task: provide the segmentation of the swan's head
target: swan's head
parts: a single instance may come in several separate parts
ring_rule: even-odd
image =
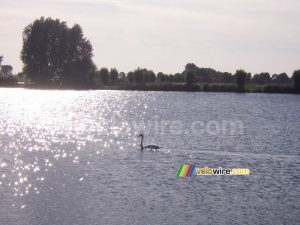
[[[143,137],[145,135],[141,134],[137,137]]]

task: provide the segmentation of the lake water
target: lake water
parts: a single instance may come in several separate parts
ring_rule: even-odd
[[[15,89],[0,89],[0,224],[186,224],[300,224],[300,143],[299,139],[300,123],[299,117],[300,107],[300,95],[213,93],[146,92],[122,91],[55,91]],[[181,164],[195,164],[197,168],[247,168],[251,171],[250,175],[222,175],[216,176],[198,175],[194,172],[191,177],[175,177]],[[145,135],[144,144],[158,144],[164,148],[160,150],[140,150],[140,132]]]

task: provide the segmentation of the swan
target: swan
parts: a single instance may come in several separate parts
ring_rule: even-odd
[[[151,145],[143,146],[143,142],[144,136],[145,135],[141,134],[137,137],[141,137],[141,143],[140,148],[141,146],[141,151],[143,151],[143,149],[161,149],[161,147],[156,145]]]

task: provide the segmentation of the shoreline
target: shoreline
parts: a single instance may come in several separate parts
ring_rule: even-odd
[[[84,86],[69,86],[47,85],[28,85],[20,84],[0,86],[0,88],[20,88],[32,90],[72,90],[76,91],[99,90],[107,90],[140,91],[149,91],[172,92],[210,92],[243,93],[264,93],[271,94],[269,93],[278,94],[300,94],[290,85],[271,84],[261,85],[251,85],[253,84],[246,85],[245,91],[239,91],[237,85],[231,83],[227,84],[217,83],[207,83],[193,84],[191,85],[175,83],[162,83],[160,84],[153,84],[145,85],[131,84],[127,85],[101,86],[99,87],[86,85]]]

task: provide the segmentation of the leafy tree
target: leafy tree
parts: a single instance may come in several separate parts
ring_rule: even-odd
[[[133,71],[132,73],[131,71],[127,73],[127,76],[128,82],[133,83],[134,82],[134,78]]]
[[[111,80],[113,84],[115,84],[119,77],[118,78],[119,75],[118,70],[116,68],[112,68],[110,71],[109,76],[110,76],[110,80]]]
[[[1,64],[3,60],[3,56],[0,56],[0,67],[1,65]]]
[[[155,73],[151,70],[147,73],[149,73],[149,77],[151,77],[149,79],[151,83],[154,83],[156,81],[156,77]]]
[[[101,80],[103,84],[107,84],[109,80],[109,72],[107,68],[101,68],[99,72],[99,75]]]
[[[208,71],[204,68],[198,68],[196,72],[196,76],[197,76],[200,83],[205,83],[209,81],[209,76]]]
[[[137,69],[133,72],[133,75],[135,83],[141,84],[144,83],[144,75],[143,71],[139,68]]]
[[[237,70],[235,75],[236,77],[236,82],[240,91],[244,91],[247,77],[247,73],[244,70],[240,69],[242,70]]]
[[[164,73],[163,78],[164,82],[170,82],[170,76],[165,74]]]
[[[190,70],[188,70],[187,72],[186,70],[185,80],[188,85],[190,85],[194,83],[195,77],[194,71]]]
[[[174,76],[174,82],[178,83],[183,82],[184,82],[184,76],[182,74],[178,73],[177,72]]]
[[[290,78],[288,77],[286,73],[282,73],[278,75],[276,74],[272,75],[272,82],[275,83],[286,84],[290,82]]]
[[[195,64],[191,63],[189,63],[185,66],[185,70],[187,71],[192,70],[196,70],[198,68]]]
[[[164,74],[161,72],[160,71],[157,75],[157,81],[162,82],[166,81],[164,79]]]
[[[67,38],[66,43],[67,41],[67,51],[58,55],[66,55],[67,57],[66,69],[64,74],[69,79],[65,79],[66,83],[72,82],[81,84],[82,83],[86,83],[86,79],[91,71],[95,71],[96,67],[92,60],[93,54],[93,49],[90,43],[90,41],[84,38],[82,29],[79,24],[75,24],[71,29],[68,29]],[[62,44],[66,41],[62,40]]]
[[[169,77],[169,82],[172,83],[174,82],[174,75],[171,74],[167,77]]]
[[[293,73],[292,77],[293,83],[293,84],[295,91],[299,93],[300,91],[300,70],[295,70]]]
[[[10,65],[2,65],[1,68],[1,72],[0,73],[5,76],[12,75],[13,67]]]
[[[252,77],[251,73],[247,73],[246,78],[246,83],[250,83],[251,81],[251,77]]]
[[[149,71],[145,71],[144,74],[144,79],[145,83],[151,82],[149,83],[151,83],[155,82],[156,78],[155,73],[151,70]]]
[[[269,73],[266,72],[266,73],[255,74],[252,79],[252,82],[258,84],[264,84],[269,83],[271,82],[271,78]]]
[[[23,45],[21,53],[21,58],[24,64],[24,71],[33,82],[39,84],[45,83],[74,84],[84,84],[88,82],[88,76],[90,72],[95,70],[96,68],[92,60],[92,47],[89,41],[85,38],[84,38],[82,29],[77,23],[71,28],[67,27],[66,22],[62,22],[58,19],[54,20],[50,18],[41,17],[24,28],[23,33]]]
[[[232,74],[227,72],[223,72],[225,73],[221,73],[221,81],[220,79],[221,83],[231,83],[232,79]]]

